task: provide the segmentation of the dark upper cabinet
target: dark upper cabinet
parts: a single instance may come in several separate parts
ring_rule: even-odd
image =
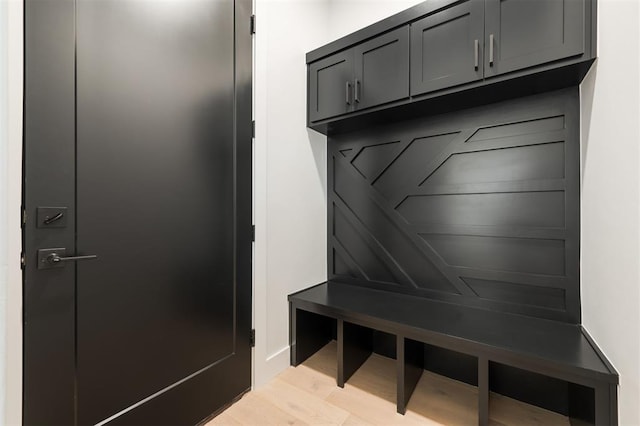
[[[485,77],[497,75],[583,54],[585,50],[585,14],[586,2],[582,0],[486,0],[485,47]]]
[[[580,84],[596,57],[596,0],[429,0],[308,53],[308,126],[323,133],[347,131],[376,122],[381,118],[398,119],[468,107]]]
[[[419,20],[411,25],[411,95],[417,95],[482,79],[484,64],[483,56],[484,32],[484,0],[467,0]]]
[[[409,26],[407,25],[351,48],[309,64],[309,119],[313,122],[330,118],[356,110],[362,109],[409,97]]]
[[[353,71],[353,50],[349,49],[313,63],[309,65],[309,102],[308,111],[310,121],[317,121],[334,117],[348,112],[353,109],[353,85],[352,81]]]
[[[402,99],[409,97],[409,26],[407,25],[354,47],[354,62],[355,66],[354,81],[354,105],[356,109],[362,109]]]

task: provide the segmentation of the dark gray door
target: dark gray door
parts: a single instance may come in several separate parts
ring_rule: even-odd
[[[349,49],[313,63],[309,65],[309,117],[312,122],[318,121],[343,114],[353,109],[353,50]]]
[[[486,0],[485,77],[497,75],[577,55],[584,53],[584,30],[585,2],[581,0]]]
[[[468,0],[419,20],[411,25],[411,92],[413,96],[478,80],[483,79],[483,65],[484,7],[484,0]]]
[[[407,25],[363,43],[354,48],[355,77],[354,84],[354,104],[356,109],[362,109],[406,98],[409,96],[409,26]]]
[[[144,0],[60,1],[26,2],[25,166],[24,171],[25,317],[24,424],[197,424],[251,387],[251,38],[249,30],[250,0],[173,0],[160,2]],[[74,256],[97,256],[75,260],[65,258]]]

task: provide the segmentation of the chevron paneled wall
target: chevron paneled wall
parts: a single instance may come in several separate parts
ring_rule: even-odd
[[[372,127],[362,131],[330,136],[328,144],[329,210],[329,276],[332,280],[410,294],[484,308],[576,323],[580,322],[579,263],[580,226],[579,219],[580,164],[579,129],[579,95],[577,87],[566,90],[484,106],[480,108]]]

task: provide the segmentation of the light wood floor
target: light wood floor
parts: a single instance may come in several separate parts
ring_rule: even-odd
[[[472,386],[425,371],[410,401],[406,415],[397,414],[395,403],[396,393],[395,360],[373,354],[346,384],[344,390],[336,386],[336,345],[335,340],[297,368],[290,367],[266,385],[245,395],[242,399],[212,420],[205,426],[224,425],[459,425],[477,425],[477,388]],[[544,426],[569,425],[569,418],[492,393],[490,405],[491,424],[495,426],[510,425]]]

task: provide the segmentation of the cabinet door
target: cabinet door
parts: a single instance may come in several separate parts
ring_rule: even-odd
[[[311,122],[323,120],[349,112],[353,109],[353,50],[350,49],[320,60],[309,65],[309,117]]]
[[[354,83],[354,105],[356,109],[362,109],[406,98],[409,96],[409,26],[407,25],[354,47],[355,78]]]
[[[483,77],[482,42],[484,38],[484,0],[467,0],[417,21],[411,25],[411,94],[416,95],[482,79]]]
[[[585,0],[486,0],[486,32],[485,37],[486,53],[485,58],[486,62],[485,77],[497,75],[577,55],[584,54],[585,24],[584,17],[586,4]]]

